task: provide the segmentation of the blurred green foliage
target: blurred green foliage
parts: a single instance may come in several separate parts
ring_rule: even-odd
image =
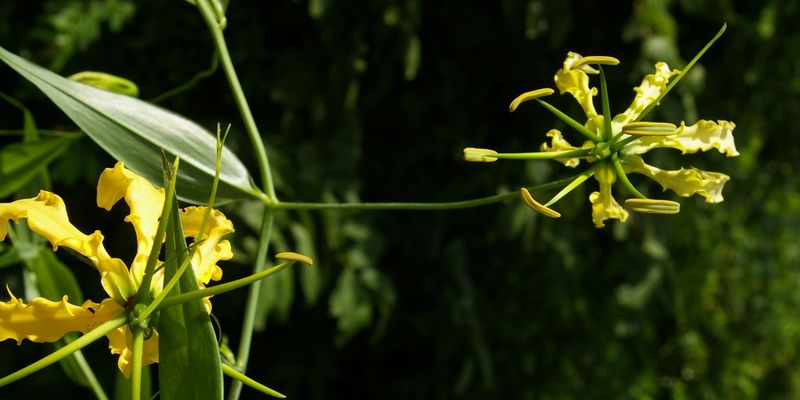
[[[727,21],[729,30],[655,112],[654,120],[728,119],[736,122],[737,160],[709,154],[680,161],[675,153],[659,152],[657,166],[691,165],[730,174],[725,203],[709,206],[696,199],[682,199],[682,213],[669,217],[633,215],[628,223],[593,229],[587,199],[590,188],[575,191],[559,203],[562,220],[543,219],[517,202],[449,212],[290,212],[280,217],[273,247],[314,254],[316,267],[285,272],[265,282],[260,321],[250,365],[251,374],[294,398],[747,399],[800,398],[800,268],[800,187],[796,174],[800,138],[795,116],[800,115],[800,5],[790,1],[644,0],[629,2],[514,0],[484,2],[373,0],[350,4],[325,0],[230,3],[226,33],[233,57],[273,159],[280,199],[314,201],[444,201],[480,197],[569,175],[556,163],[511,161],[476,165],[460,161],[463,146],[536,150],[550,127],[563,128],[545,111],[530,106],[510,116],[506,104],[522,91],[552,85],[552,78],[568,51],[619,57],[623,64],[608,71],[611,104],[625,104],[642,77],[660,59],[679,69]],[[89,1],[46,0],[0,3],[0,45],[66,75],[85,70],[102,71],[133,80],[146,100],[184,83],[209,66],[212,46],[198,13],[187,2]],[[113,162],[85,138],[74,144],[51,168],[54,190],[74,205],[71,216],[84,231],[101,225],[111,254],[133,254],[130,228],[114,215],[98,222],[93,200],[97,175]],[[211,128],[218,122],[233,124],[230,146],[252,166],[241,123],[221,72],[160,103]],[[73,124],[31,86],[3,66],[0,90],[27,106],[41,129],[71,130]],[[240,203],[224,210],[236,219],[236,262],[225,266],[226,280],[248,272],[260,214],[257,205]],[[3,398],[75,391],[71,397],[87,397],[56,367],[3,389]],[[0,374],[7,374],[49,351],[49,346],[0,342]],[[245,292],[216,297],[214,310],[229,341],[236,341]],[[97,299],[100,289],[92,270],[61,251],[57,256],[73,268],[86,298]],[[111,359],[102,345],[87,349],[87,357],[103,382],[110,382]],[[22,113],[6,103],[0,106],[0,129],[23,130]],[[21,268],[3,265],[0,276],[18,294],[24,286]],[[581,115],[571,99],[553,97],[553,103]],[[634,183],[655,195],[661,189],[634,178]]]

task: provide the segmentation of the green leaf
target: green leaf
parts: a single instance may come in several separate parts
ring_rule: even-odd
[[[38,253],[34,259],[24,261],[35,274],[37,279],[37,285],[42,297],[55,301],[59,300],[65,295],[69,296],[69,301],[73,304],[79,304],[83,303],[83,296],[77,281],[71,270],[59,260],[56,257],[53,252],[40,246]]]
[[[0,268],[3,268],[15,265],[19,265],[22,260],[20,253],[15,247],[0,246],[0,250],[2,250],[2,253],[0,253]]]
[[[201,300],[194,300],[181,305],[164,308],[159,314],[159,374],[160,398],[165,400],[178,399],[222,399],[223,393],[222,370],[217,340],[209,317]],[[176,202],[173,202],[172,216],[169,221],[166,248],[165,281],[169,281],[186,255],[186,246],[180,222],[180,218]],[[180,283],[169,294],[173,295],[194,291],[199,289],[191,267],[180,278]]]
[[[59,156],[76,140],[77,136],[64,136],[66,137],[44,138],[36,142],[24,143],[14,143],[0,149],[0,198],[8,197],[23,187],[38,176],[50,162]]]
[[[105,91],[69,80],[15,55],[0,47],[0,59],[40,89],[96,143],[114,157],[125,162],[127,167],[152,182],[160,184],[162,174],[161,149],[182,159],[177,188],[182,199],[196,203],[203,203],[208,199],[209,191],[214,175],[216,140],[208,131],[188,119],[138,99]],[[217,196],[218,203],[249,197],[260,197],[264,195],[254,186],[246,168],[233,152],[225,148],[222,155],[222,168]]]

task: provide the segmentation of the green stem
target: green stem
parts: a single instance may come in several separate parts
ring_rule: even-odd
[[[160,294],[152,300],[142,312],[135,316],[135,317],[131,322],[132,325],[137,325],[142,321],[147,320],[152,313],[161,308],[160,305],[166,298],[170,298],[169,294],[179,282],[181,277],[188,268],[199,244],[199,241],[193,244],[192,249],[187,256],[183,258],[180,266],[176,272],[164,286]]]
[[[566,186],[550,200],[543,206],[548,207],[556,202],[580,185],[586,180],[593,175],[595,170],[597,169],[601,162],[598,162],[593,164],[583,172],[575,178]]]
[[[642,120],[653,108],[657,106],[666,95],[689,71],[694,65],[704,54],[721,36],[726,30],[727,25],[725,22],[716,35],[695,55],[695,56],[676,77],[675,79],[671,81],[665,89],[656,100],[652,102],[649,106],[645,108],[635,120],[636,121]]]
[[[133,340],[131,374],[131,400],[141,400],[142,369],[143,343],[145,330],[137,326],[133,326]]]
[[[109,400],[92,369],[83,355],[81,351],[77,350],[71,353],[79,367],[83,372],[89,386],[98,400]]]
[[[273,203],[277,203],[277,198],[267,154],[264,145],[233,65],[218,19],[213,6],[208,0],[196,0],[197,6],[212,35],[221,63],[243,121],[254,152],[262,182],[262,189],[266,191],[267,199]],[[260,282],[254,282],[249,289],[248,298],[243,322],[237,359],[241,369],[245,368],[249,355],[257,303],[260,290]],[[256,260],[253,271],[255,273],[261,272],[265,268],[266,257],[274,220],[273,210],[265,207],[261,226]],[[238,399],[242,386],[240,381],[234,381],[229,392],[229,398]]]
[[[255,281],[250,285],[243,318],[242,329],[237,355],[237,368],[243,371],[245,370],[249,359],[249,354],[255,323],[255,315],[257,310],[261,286],[261,281]],[[253,274],[257,274],[265,270],[268,247],[274,221],[274,210],[265,208],[262,218],[261,227],[259,234],[260,239],[253,269]],[[228,399],[238,399],[242,388],[242,381],[233,381],[228,393]]]
[[[363,203],[317,203],[295,202],[282,202],[274,204],[267,204],[267,206],[277,210],[357,210],[366,211],[389,210],[443,210],[460,209],[481,206],[500,202],[519,197],[519,191],[506,193],[475,199],[460,201],[435,203],[391,202]],[[539,191],[552,189],[562,187],[577,177],[577,175],[571,177],[528,188],[531,191]]]
[[[157,309],[159,305],[171,292],[174,287],[178,284],[181,277],[188,268],[199,246],[205,239],[203,236],[205,232],[210,219],[210,214],[215,203],[215,197],[218,189],[220,170],[221,172],[221,155],[225,140],[229,131],[227,129],[224,137],[220,137],[219,127],[218,125],[217,139],[215,173],[209,197],[203,219],[197,235],[194,239],[194,243],[190,252],[183,260],[177,271],[164,286],[161,293],[139,314],[132,323],[137,325],[140,321],[145,320]]]
[[[611,152],[618,152],[622,150],[628,144],[643,137],[641,136],[629,136],[623,140],[619,140],[619,138],[626,134],[621,132],[614,137],[610,143],[612,143],[611,148]]]
[[[290,262],[285,262],[268,269],[252,275],[222,284],[216,285],[208,288],[167,297],[160,305],[158,309],[169,307],[184,303],[193,300],[216,295],[234,290],[248,285],[281,271],[294,263],[294,261]]]
[[[229,53],[225,39],[212,4],[207,0],[197,0],[197,6],[210,31],[225,74],[247,132],[250,141],[254,151],[262,181],[262,188],[272,200],[276,200],[276,196],[267,154],[265,147],[239,80]]]
[[[161,216],[159,222],[153,243],[163,243],[172,205],[172,201],[174,196],[177,171],[180,159],[176,158],[173,163],[171,172],[169,169],[169,164],[165,162],[169,178]],[[155,271],[155,267],[162,247],[154,245],[148,256],[147,262],[142,280],[135,297],[135,304],[146,304],[150,303],[151,287],[152,277]]]
[[[216,52],[213,52],[211,64],[208,69],[201,71],[196,74],[187,82],[177,87],[167,91],[150,99],[149,102],[154,103],[158,103],[168,98],[181,93],[193,87],[200,81],[213,75],[217,70],[219,63],[219,58]]]
[[[602,65],[598,65],[600,73],[601,87],[601,97],[602,101],[604,122],[603,139],[606,141],[611,140],[613,135],[611,122],[610,105],[608,93],[607,83]]]
[[[590,140],[596,143],[601,142],[601,138],[589,130],[584,126],[580,123],[570,117],[545,101],[538,99],[534,99],[564,122],[576,130]]]
[[[637,190],[630,181],[627,176],[616,152],[612,157],[612,164],[616,172],[618,177],[622,183],[625,188],[629,191],[635,196],[639,198],[646,199],[647,197]]]
[[[5,386],[57,362],[63,358],[97,340],[113,330],[122,326],[128,322],[128,317],[126,313],[123,313],[105,322],[94,329],[45,357],[19,370],[0,379],[0,387]]]
[[[555,159],[580,157],[587,156],[591,151],[591,149],[577,149],[573,150],[558,151],[542,152],[511,153],[499,153],[486,156],[500,159],[520,159],[524,160]]]
[[[240,382],[245,384],[253,388],[271,396],[279,398],[286,398],[286,396],[246,376],[246,375],[232,367],[222,362],[222,368],[224,373],[235,380],[235,382]]]

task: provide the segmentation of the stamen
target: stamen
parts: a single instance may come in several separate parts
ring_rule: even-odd
[[[496,151],[489,149],[468,147],[463,149],[464,155],[464,160],[472,162],[493,162],[497,161],[497,158],[491,156],[498,154]]]
[[[634,198],[625,200],[625,207],[635,212],[657,214],[677,214],[680,210],[680,204],[674,201],[658,199],[645,199]]]
[[[608,65],[614,66],[619,64],[620,62],[617,58],[608,56],[587,56],[581,58],[577,60],[572,64],[571,69],[576,69],[583,65],[591,64]]]
[[[622,127],[622,133],[635,136],[669,136],[675,134],[677,129],[677,126],[671,123],[661,122],[632,122]]]
[[[313,265],[313,260],[309,257],[298,253],[292,252],[282,252],[275,255],[276,259],[286,260],[299,262],[310,266]]]
[[[554,218],[560,218],[561,214],[558,212],[537,202],[526,188],[520,188],[520,195],[524,203],[531,208],[549,217]]]
[[[509,112],[514,112],[520,104],[527,101],[535,99],[541,97],[552,95],[554,92],[554,90],[549,88],[543,88],[523,93],[514,99],[511,103],[509,107]]]

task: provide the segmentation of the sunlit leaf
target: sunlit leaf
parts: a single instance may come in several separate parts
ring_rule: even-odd
[[[221,399],[223,394],[222,371],[217,340],[208,314],[201,300],[194,300],[178,306],[165,308],[160,312],[159,325],[160,340],[159,347],[159,374],[160,398],[165,400],[176,399]],[[185,255],[186,246],[181,226],[176,202],[174,202],[172,216],[169,221],[166,248],[165,281],[169,280],[176,272]],[[180,277],[180,283],[169,295],[173,295],[198,290],[198,286],[191,267]]]
[[[201,204],[207,199],[214,174],[216,140],[208,131],[188,119],[138,99],[105,91],[86,85],[71,81],[0,48],[0,59],[40,89],[95,142],[114,157],[125,162],[128,168],[155,183],[161,183],[161,149],[182,159],[177,188],[183,199]],[[233,152],[225,149],[222,155],[222,167],[217,198],[218,203],[247,197],[258,197],[260,193],[254,186],[246,168]]]

